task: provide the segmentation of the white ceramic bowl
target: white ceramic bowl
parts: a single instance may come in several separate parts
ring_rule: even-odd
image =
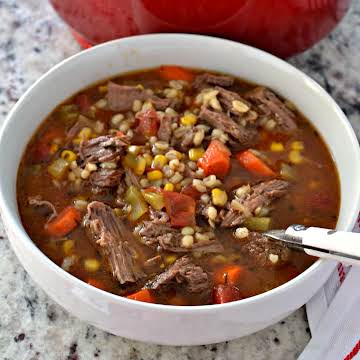
[[[16,177],[20,159],[27,143],[38,126],[57,105],[79,90],[101,80],[128,71],[154,67],[163,64],[175,64],[225,72],[256,83],[266,85],[293,102],[310,119],[326,141],[339,171],[341,183],[341,206],[337,229],[352,230],[359,209],[360,191],[360,162],[359,145],[351,127],[341,110],[325,91],[311,79],[282,60],[259,50],[234,42],[208,37],[192,35],[167,34],[138,36],[109,42],[78,54],[62,62],[43,76],[28,90],[11,111],[1,131],[0,154],[1,173],[0,182],[0,203],[4,222],[13,248],[24,267],[36,282],[57,302],[71,313],[88,322],[111,333],[133,339],[161,344],[188,345],[213,343],[227,340],[252,333],[280,320],[307,302],[325,281],[334,267],[334,262],[318,261],[298,277],[275,289],[251,298],[227,304],[192,307],[157,305],[133,301],[96,289],[68,274],[46,257],[34,244],[25,232],[19,217],[16,199]]]

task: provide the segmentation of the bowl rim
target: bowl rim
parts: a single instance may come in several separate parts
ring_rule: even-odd
[[[158,310],[166,312],[200,312],[217,311],[221,308],[229,308],[245,306],[250,303],[255,303],[268,300],[274,296],[288,292],[296,285],[314,273],[320,271],[325,265],[326,260],[319,259],[308,268],[293,279],[275,288],[258,295],[229,303],[193,306],[186,306],[155,304],[136,301],[99,289],[90,285],[67,272],[57,265],[38,248],[28,235],[23,226],[18,211],[15,215],[9,208],[4,196],[5,190],[0,177],[0,208],[4,219],[11,228],[13,233],[20,238],[27,251],[34,257],[35,261],[42,261],[59,276],[85,291],[99,295],[106,300],[140,309]],[[80,58],[86,58],[89,53],[100,51],[105,48],[124,43],[129,45],[133,42],[142,41],[156,41],[162,38],[171,38],[175,41],[205,41],[219,47],[223,44],[229,44],[240,48],[256,57],[265,57],[274,65],[280,66],[283,72],[290,72],[299,76],[307,82],[317,94],[316,96],[324,97],[340,120],[347,133],[351,148],[357,147],[357,157],[360,163],[360,148],[354,131],[345,115],[333,98],[320,85],[307,75],[289,63],[269,53],[251,46],[230,40],[202,35],[179,33],[168,33],[166,34],[150,34],[127,37],[106,42],[79,52],[61,61],[50,69],[33,83],[20,98],[8,113],[0,129],[0,144],[6,130],[10,125],[12,117],[16,116],[17,112],[31,92],[49,76],[66,64]],[[356,222],[360,206],[360,195],[356,201],[353,202],[344,228],[351,231]],[[360,194],[360,186],[357,194]]]

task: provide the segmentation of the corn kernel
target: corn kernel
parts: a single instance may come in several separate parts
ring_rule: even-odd
[[[235,231],[235,236],[239,239],[243,239],[248,237],[249,235],[249,230],[245,227],[238,227]]]
[[[101,109],[106,107],[107,105],[107,99],[104,98],[99,100],[94,104],[97,108],[100,108]]]
[[[66,256],[68,256],[72,254],[74,248],[74,244],[75,245],[73,240],[66,240],[66,242],[65,240],[63,244],[62,248],[63,246],[63,251]]]
[[[135,99],[132,105],[132,110],[133,112],[137,112],[141,110],[142,105],[142,101],[138,99]]]
[[[220,264],[228,262],[228,259],[223,255],[219,255],[221,254],[217,255],[216,255],[211,258],[210,261],[213,264]]]
[[[115,114],[111,119],[111,123],[115,126],[119,126],[123,119],[125,118],[123,114],[119,113],[117,114]]]
[[[119,208],[114,208],[113,210],[116,216],[119,217],[123,216],[124,214],[123,210]]]
[[[275,254],[269,254],[269,261],[270,259],[271,263],[276,264],[278,262],[279,258],[279,256]]]
[[[50,153],[53,154],[57,152],[59,148],[59,145],[54,143],[52,143],[50,147]]]
[[[161,180],[163,177],[163,173],[161,171],[157,170],[154,170],[149,172],[148,171],[147,176],[148,180],[152,181],[157,180]]]
[[[156,155],[154,158],[152,163],[151,166],[154,169],[161,169],[167,164],[167,160],[166,156],[162,155]]]
[[[83,140],[87,140],[91,137],[92,133],[92,129],[88,127],[84,127],[78,134],[78,138],[81,140],[79,141]]]
[[[180,119],[182,125],[187,126],[191,126],[195,125],[197,121],[197,117],[193,114],[190,113],[182,117],[181,120]]]
[[[134,173],[139,176],[140,176],[145,172],[146,164],[146,160],[142,157],[138,157],[136,161],[136,164],[134,168]]]
[[[181,160],[183,155],[178,151],[174,150],[169,150],[165,155],[168,160],[172,160],[176,159]]]
[[[218,188],[216,188],[211,191],[212,196],[212,201],[214,205],[220,206],[224,206],[226,203],[228,199],[228,197],[225,191]]]
[[[87,207],[88,203],[88,201],[81,199],[75,199],[73,203],[74,203],[74,207],[78,210],[81,211],[85,211]]]
[[[191,149],[190,149],[188,154],[191,161],[196,161],[200,159],[203,155],[205,151],[203,148],[193,148]]]
[[[164,186],[164,190],[167,191],[174,191],[174,184],[170,183],[166,183]]]
[[[97,259],[89,258],[87,259],[85,259],[84,264],[85,269],[90,272],[95,272],[99,269],[101,264],[100,263]]]
[[[215,221],[217,216],[217,212],[216,208],[215,208],[212,206],[211,205],[208,209],[207,213],[209,220]]]
[[[82,170],[80,175],[82,179],[86,180],[87,179],[89,178],[90,174],[91,173],[87,170],[86,169]]]
[[[244,113],[250,110],[249,106],[241,101],[237,100],[233,100],[232,103],[232,107],[237,111],[241,113]]]
[[[300,151],[304,150],[304,146],[303,142],[299,141],[294,141],[290,144],[292,150],[296,150]]]
[[[106,85],[102,85],[98,87],[98,91],[101,93],[104,93],[108,91],[108,86]]]
[[[149,167],[151,166],[153,159],[152,155],[148,154],[150,153],[146,153],[142,155],[144,156],[143,157],[146,161],[146,166]]]
[[[303,160],[303,158],[299,150],[292,150],[289,152],[289,156],[288,156],[291,163],[296,164],[300,164]]]
[[[134,155],[138,155],[141,151],[142,150],[141,146],[134,145],[130,145],[128,148],[128,153],[130,153]]]
[[[77,156],[73,151],[69,150],[63,150],[61,154],[61,158],[65,160],[69,163],[71,163],[71,162],[76,160]]]
[[[284,145],[280,142],[272,142],[270,146],[270,150],[273,152],[280,152],[284,151]]]
[[[189,248],[193,246],[194,240],[193,236],[191,235],[186,235],[182,237],[181,242],[181,246],[187,248]]]
[[[181,233],[181,234],[185,236],[186,235],[194,235],[195,232],[193,228],[189,226],[186,226],[182,228]]]
[[[178,258],[174,255],[167,255],[165,258],[165,263],[169,265],[173,264],[176,260]]]

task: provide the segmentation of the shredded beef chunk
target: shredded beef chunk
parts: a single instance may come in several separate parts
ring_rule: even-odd
[[[200,90],[207,87],[218,85],[222,87],[228,87],[232,85],[233,85],[235,79],[233,77],[224,75],[217,75],[206,73],[196,76],[192,84],[193,88],[197,90]]]
[[[145,261],[144,266],[145,270],[149,273],[153,272],[154,271],[158,271],[162,262],[162,257],[159,255],[157,255]]]
[[[275,94],[268,89],[263,87],[258,87],[246,94],[246,99],[255,104],[260,109],[264,116],[269,117],[273,117],[277,124],[277,130],[285,132],[294,132],[297,128],[296,121],[296,117],[294,113],[289,109],[286,106]]]
[[[149,212],[150,219],[151,219],[154,224],[164,224],[169,222],[170,220],[170,219],[167,213],[163,211],[157,211],[150,207]]]
[[[141,237],[141,241],[146,245],[150,247],[159,248],[165,251],[180,253],[194,252],[193,251],[205,253],[215,253],[222,252],[224,249],[221,243],[215,238],[215,234],[208,228],[206,234],[210,240],[196,242],[190,247],[184,247],[181,243],[182,235],[180,230],[171,227],[169,223],[145,221],[135,228],[135,232]]]
[[[107,97],[109,109],[113,111],[118,111],[122,112],[131,110],[134,102],[136,100],[144,101],[147,100],[151,101],[154,106],[157,110],[164,110],[171,105],[172,99],[160,98],[148,91],[135,86],[121,85],[112,82],[108,82],[108,90]]]
[[[100,170],[92,173],[90,177],[90,183],[94,186],[100,187],[101,188],[108,187],[112,187],[116,186],[120,184],[123,173],[123,170],[119,169],[102,169]]]
[[[160,120],[160,124],[157,135],[159,140],[169,142],[171,137],[171,131],[172,117],[168,115],[164,115]]]
[[[128,111],[132,109],[133,103],[135,100],[139,100],[143,101],[147,95],[144,90],[138,87],[134,86],[120,85],[112,82],[108,82],[108,91],[107,95],[108,105],[110,110],[123,112],[124,111]]]
[[[149,282],[144,287],[155,290],[161,289],[168,286],[179,284],[183,284],[189,293],[198,293],[209,290],[210,284],[209,279],[207,273],[199,266],[192,263],[191,259],[187,256],[184,256],[179,259],[164,272],[155,277],[156,278]]]
[[[241,251],[252,259],[256,265],[265,266],[280,266],[286,264],[290,259],[290,249],[280,242],[276,242],[269,239],[265,236],[261,234],[254,232],[250,232],[248,238],[241,240],[239,245]]]
[[[257,208],[269,205],[272,201],[281,197],[286,193],[289,183],[285,181],[274,179],[276,180],[265,181],[251,187],[250,186],[244,187],[243,193],[239,196],[235,195],[235,197],[228,205],[228,210],[224,214],[221,226],[226,227],[231,227],[239,225],[247,218],[254,215],[253,213]]]
[[[131,169],[127,168],[125,168],[125,172],[126,178],[125,176],[125,181],[128,186],[130,186],[132,185],[138,188],[142,188],[141,187],[138,177]]]
[[[130,143],[126,137],[121,138],[117,136],[113,135],[104,135],[83,142],[80,148],[80,154],[84,161],[93,163],[102,162],[109,162],[118,161],[125,150],[125,147]]]
[[[238,124],[233,120],[226,114],[222,112],[212,111],[205,107],[202,107],[199,117],[203,120],[209,123],[212,127],[220,129],[226,133],[229,134],[232,139],[235,140],[237,145],[242,148],[247,148],[252,146],[256,144],[258,139],[258,133],[255,128],[246,128]]]
[[[152,95],[149,99],[155,108],[156,110],[160,110],[162,111],[166,109],[168,107],[176,107],[176,102],[171,99],[164,98],[160,98],[154,95]]]
[[[129,282],[135,282],[145,276],[143,271],[135,259],[135,251],[132,245],[136,240],[125,220],[121,220],[115,216],[113,210],[102,202],[94,201],[89,204],[87,208],[87,214],[84,220],[84,224],[87,230],[89,238],[98,248],[104,259],[108,260],[111,270],[113,276],[122,284]]]
[[[69,130],[68,130],[66,134],[66,138],[67,142],[71,141],[84,127],[94,128],[94,121],[93,121],[82,115],[79,115],[77,120],[74,125],[73,124]]]
[[[218,99],[225,110],[229,112],[234,115],[243,116],[246,111],[242,112],[240,112],[234,107],[233,102],[234,101],[239,101],[250,109],[250,104],[237,93],[229,90],[227,90],[219,86],[214,87],[218,92]]]
[[[47,217],[48,222],[49,222],[55,218],[58,214],[56,209],[54,205],[50,202],[45,200],[42,200],[42,198],[39,194],[38,196],[30,197],[29,196],[28,201],[29,205],[38,208],[43,214],[43,215]]]

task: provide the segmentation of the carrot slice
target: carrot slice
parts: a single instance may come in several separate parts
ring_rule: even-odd
[[[198,160],[197,165],[204,170],[206,176],[212,174],[216,175],[218,177],[224,178],[228,173],[230,169],[230,164],[231,166],[230,159],[231,153],[227,147],[221,141],[217,140],[212,140],[207,149],[202,157]]]
[[[125,134],[121,131],[116,131],[115,134],[116,136],[121,138],[125,136]]]
[[[150,291],[150,290],[147,289],[143,289],[133,294],[127,296],[128,299],[145,302],[151,303],[155,303],[155,300]]]
[[[242,166],[250,172],[254,174],[264,176],[271,177],[276,175],[274,171],[260,159],[249,150],[247,150],[236,154],[236,157]]]
[[[241,300],[242,296],[240,292],[236,287],[228,285],[227,285],[220,284],[213,287],[213,303],[216,304],[220,304],[234,301]]]
[[[166,65],[160,67],[159,72],[161,77],[166,80],[182,80],[191,82],[194,78],[195,76],[193,72],[189,70],[179,66]]]
[[[223,267],[216,272],[215,273],[213,279],[215,285],[221,284],[225,284],[235,286],[237,285],[241,277],[241,276],[244,272],[244,267],[242,267],[238,265],[228,265],[224,267]]]
[[[106,290],[105,284],[100,280],[93,278],[89,278],[87,281],[88,284],[102,290]]]
[[[183,297],[178,295],[173,297],[172,296],[169,300],[168,298],[168,303],[171,305],[181,306],[185,306],[189,304],[188,303],[186,299]]]
[[[66,208],[61,212],[58,215],[54,220],[47,224],[45,228],[48,234],[52,236],[59,237],[65,236],[75,228],[77,227],[81,219],[81,215],[79,211],[75,208],[70,206]]]

